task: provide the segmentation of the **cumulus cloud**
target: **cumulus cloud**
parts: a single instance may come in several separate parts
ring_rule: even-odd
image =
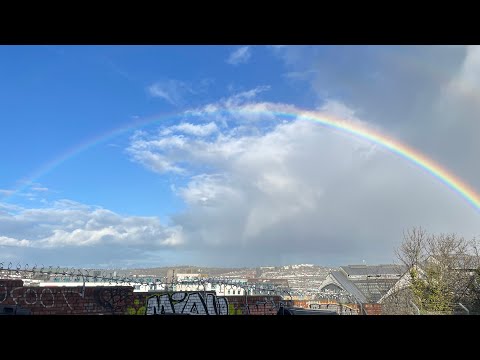
[[[478,235],[478,214],[463,199],[418,167],[376,145],[303,119],[301,115],[308,114],[292,105],[266,102],[256,102],[254,96],[236,96],[206,106],[188,114],[189,121],[150,132],[138,132],[132,137],[128,152],[132,160],[157,173],[182,175],[182,180],[171,187],[185,205],[185,209],[171,216],[169,226],[163,225],[154,217],[123,216],[102,208],[65,200],[59,201],[43,209],[0,206],[0,246],[10,251],[16,249],[26,256],[49,259],[53,251],[71,264],[77,255],[90,256],[91,262],[125,264],[144,263],[153,259],[181,258],[201,265],[239,266],[290,262],[296,259],[323,264],[357,263],[365,259],[370,263],[388,262],[394,260],[393,249],[401,241],[403,230],[419,224],[434,232],[456,232],[467,237]],[[337,100],[328,100],[319,107],[318,112],[365,126],[366,122],[358,118],[358,111]],[[283,112],[300,114],[295,118],[285,118],[278,115]],[[263,109],[252,122],[251,109]],[[222,112],[224,119],[216,118]]]
[[[196,264],[237,266],[292,262],[293,258],[305,262],[337,265],[365,260],[370,263],[390,262],[394,259],[393,248],[401,242],[404,229],[420,225],[432,232],[455,232],[468,238],[479,234],[479,214],[461,197],[421,168],[379,146],[299,117],[281,117],[281,113],[303,113],[293,105],[263,101],[259,99],[270,87],[261,86],[188,111],[181,123],[132,136],[127,152],[131,160],[160,175],[173,174],[181,179],[171,187],[185,205],[185,209],[170,216],[170,226],[162,226],[156,218],[127,217],[84,205],[64,202],[47,209],[14,209],[0,205],[0,244],[25,251],[56,249],[61,252],[74,248],[77,254],[94,246],[98,254],[112,253],[112,258],[133,260],[173,250],[188,262],[187,254]],[[307,84],[317,100],[315,111],[377,129],[424,153],[476,188],[480,190],[480,169],[478,165],[480,123],[478,119],[479,61],[479,47],[287,47],[271,50],[284,60],[286,77]],[[171,103],[180,103],[183,95],[177,97],[162,84],[151,92]]]
[[[251,50],[249,46],[243,46],[233,51],[229,56],[226,62],[232,65],[237,65],[248,62],[251,56]]]
[[[127,150],[133,160],[141,163],[148,168],[160,174],[170,172],[181,174],[185,172],[184,168],[177,166],[164,155],[148,149],[156,146],[158,144],[153,144],[148,142],[142,141],[137,141],[130,146]]]
[[[272,105],[269,103],[259,102],[258,100],[261,94],[270,90],[270,85],[262,85],[251,89],[238,92],[226,97],[222,98],[216,102],[205,105],[192,109],[186,111],[185,114],[197,118],[207,117],[221,126],[227,127],[229,122],[236,119],[241,121],[258,119],[258,113],[263,112],[262,117],[268,116],[268,108]],[[237,114],[233,111],[241,107],[243,110],[249,110],[248,116],[246,111],[241,114]],[[226,110],[229,112],[228,116],[223,115],[221,110]]]
[[[215,122],[211,122],[203,125],[197,125],[190,123],[182,123],[178,125],[174,125],[162,131],[166,135],[175,132],[179,132],[191,135],[200,136],[207,136],[217,131],[217,126]]]
[[[62,249],[70,251],[70,258],[61,260],[75,262],[75,249],[85,248],[92,253],[96,253],[94,257],[106,261],[109,257],[129,249],[138,256],[137,262],[142,263],[141,254],[150,251],[158,251],[175,248],[184,243],[180,226],[163,226],[157,217],[123,216],[103,208],[90,206],[68,200],[60,200],[45,208],[33,208],[13,207],[2,204],[4,211],[0,211],[0,248],[9,247],[11,253],[13,248],[28,248],[36,250],[38,255],[42,251],[58,252]]]
[[[187,139],[171,134],[160,133],[145,134],[132,140],[131,148],[136,149],[136,161],[155,171],[166,171],[161,166],[157,169],[142,160],[142,152],[154,154],[171,162],[172,166],[181,166],[189,170],[185,186],[176,186],[175,190],[187,206],[185,211],[172,215],[173,223],[182,228],[186,246],[207,262],[242,265],[247,264],[261,264],[268,260],[280,263],[296,257],[319,263],[359,262],[364,259],[373,262],[393,261],[393,249],[401,240],[403,230],[416,225],[421,225],[435,231],[455,231],[467,236],[474,236],[478,230],[478,215],[464,200],[420,169],[387,151],[362,139],[352,137],[298,118],[286,121],[276,115],[280,112],[303,112],[289,104],[257,103],[245,99],[235,103],[235,121],[229,121],[229,127],[218,126],[214,137],[191,136]],[[338,100],[329,100],[319,110],[326,114],[361,124],[366,124],[357,117],[357,112]],[[248,109],[263,108],[264,115],[255,122],[249,121]],[[208,116],[207,106],[197,113],[199,118],[210,123],[215,116],[213,112]],[[210,106],[218,112],[228,112],[227,100]],[[239,122],[242,112],[248,121]],[[260,130],[258,121],[263,122]]]
[[[0,246],[7,246],[24,247],[31,246],[31,242],[28,240],[24,240],[26,239],[20,240],[3,236],[0,236]]]
[[[370,123],[379,125],[388,130],[394,136],[419,149],[438,162],[442,163],[469,182],[473,187],[480,188],[480,168],[475,165],[477,155],[480,151],[480,143],[477,138],[480,131],[480,123],[477,115],[480,110],[479,92],[480,46],[361,46],[289,46],[272,52],[284,60],[286,74],[293,74],[297,80],[301,80],[310,86],[310,93],[316,95],[319,107],[325,100],[337,100],[356,111],[357,116]]]

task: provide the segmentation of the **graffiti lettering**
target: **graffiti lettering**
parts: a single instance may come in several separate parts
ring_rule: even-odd
[[[144,315],[146,312],[146,308],[145,306],[141,306],[140,303],[139,299],[135,299],[133,303],[133,306],[128,306],[126,314],[129,315]]]
[[[35,290],[30,288],[24,292],[24,300],[26,304],[31,305],[36,304],[38,297],[38,296]],[[33,297],[31,294],[35,295],[34,296],[34,299]]]
[[[17,300],[19,296],[15,296],[14,292],[20,289],[23,289],[23,287],[16,287],[14,288],[10,291],[10,295],[12,298],[15,304],[15,305],[19,305],[18,304]]]
[[[156,295],[151,297],[147,299],[146,311],[146,315],[169,314],[174,313],[174,309],[168,294],[165,294],[160,296]]]
[[[0,303],[21,306],[48,308],[48,309],[57,307],[62,311],[81,311],[77,304],[81,302],[86,309],[88,304],[88,310],[96,312],[100,312],[104,310],[114,313],[118,312],[123,313],[129,302],[133,292],[129,289],[121,288],[101,288],[95,289],[93,300],[90,304],[84,302],[79,300],[84,298],[84,291],[80,287],[68,288],[60,288],[16,287],[9,289],[6,285],[0,284]],[[62,304],[67,305],[62,309]]]
[[[104,286],[90,287],[74,286],[70,287],[56,286],[43,287],[37,286],[22,286],[22,280],[0,280],[0,305],[15,309],[22,307],[34,314],[119,314],[142,315],[181,314],[204,315],[272,315],[277,314],[274,310],[280,302],[281,296],[225,296],[217,296],[214,291],[199,291],[189,292],[185,291],[163,292],[156,293],[150,292],[134,292],[134,286]]]
[[[3,287],[4,291],[2,295],[3,295],[3,299],[0,300],[0,303],[4,303],[2,302],[5,301],[7,299],[8,295],[8,290],[6,285],[3,285]]]
[[[51,289],[47,288],[43,289],[41,294],[40,297],[40,302],[43,307],[48,308],[54,307],[55,303],[55,297]],[[51,298],[49,302],[46,298],[44,302],[43,296],[45,295],[46,291],[49,291]],[[50,306],[47,305],[50,303]]]
[[[62,294],[65,301],[65,302],[69,308],[70,310],[74,310],[73,309],[69,303],[65,294],[65,292],[60,293]]]
[[[217,309],[218,313],[222,315],[226,315],[229,314],[228,308],[229,310],[229,308],[227,299],[224,297],[217,297]]]
[[[229,308],[227,299],[223,297],[217,297],[214,293],[209,293],[204,297],[203,293],[196,292],[192,293],[180,292],[169,294],[153,295],[147,299],[145,314],[150,315],[180,314],[203,315],[228,315],[228,310]]]
[[[94,293],[94,297],[98,305],[114,313],[118,312],[125,308],[128,303],[131,303],[132,297],[132,293],[131,289],[127,288],[96,288]]]

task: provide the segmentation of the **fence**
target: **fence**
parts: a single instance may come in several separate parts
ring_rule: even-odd
[[[14,268],[10,262],[6,267],[0,262],[0,286],[0,314],[44,314],[48,315],[59,314],[93,314],[162,315],[174,314],[223,315],[275,315],[281,306],[287,305],[292,302],[284,298],[289,296],[288,289],[270,284],[246,284],[234,279],[210,278],[179,280],[163,278],[155,278],[147,281],[137,278],[114,276],[105,271],[101,272],[81,269],[67,269],[48,267],[22,267],[18,264]],[[32,279],[43,276],[49,279],[53,276],[61,279],[78,282],[78,285],[66,286],[25,286],[23,279]],[[214,292],[205,290],[211,284],[234,288],[243,288],[246,296],[217,296]],[[154,291],[134,292],[134,285],[149,285]],[[197,291],[175,291],[175,286],[195,286]],[[91,283],[103,283],[102,286],[87,286]]]

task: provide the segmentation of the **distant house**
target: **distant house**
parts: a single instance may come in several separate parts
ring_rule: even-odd
[[[337,271],[331,271],[320,287],[320,291],[325,295],[343,299],[360,304],[371,304],[378,303],[381,298],[395,285],[407,269],[403,266],[391,264],[385,265],[353,265],[343,266]]]

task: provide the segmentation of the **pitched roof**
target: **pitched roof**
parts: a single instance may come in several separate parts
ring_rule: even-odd
[[[357,301],[361,303],[366,303],[367,299],[363,293],[359,290],[351,280],[347,278],[347,277],[343,272],[339,271],[332,271],[330,274],[333,279],[346,291],[353,296],[354,296]]]
[[[367,299],[368,303],[375,303],[379,301],[385,293],[386,294],[397,282],[399,278],[387,279],[382,279],[372,278],[374,279],[362,280],[356,280],[352,281],[359,290],[364,294]]]
[[[322,289],[332,283],[339,286],[355,298],[357,302],[364,303],[375,303],[379,301],[397,282],[403,273],[403,267],[394,265],[362,266],[349,266],[340,267],[342,271],[332,271],[322,285]]]
[[[405,268],[403,265],[388,264],[384,265],[350,265],[339,267],[344,272],[349,276],[363,276],[392,275],[396,275],[401,276],[405,272]]]

